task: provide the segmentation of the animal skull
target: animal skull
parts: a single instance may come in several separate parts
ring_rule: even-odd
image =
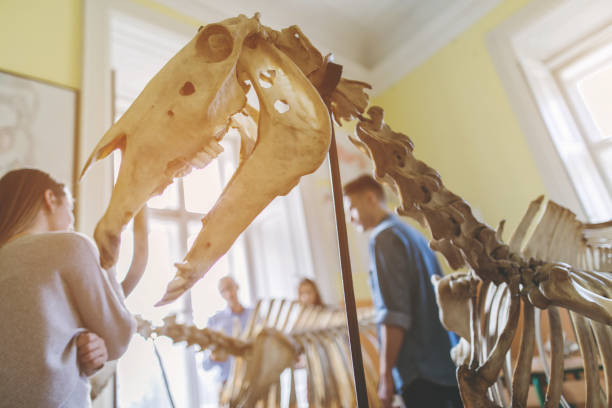
[[[298,182],[301,176],[313,172],[321,164],[329,147],[331,127],[328,111],[318,92],[305,74],[282,49],[293,45],[295,49],[291,55],[300,67],[309,67],[309,74],[323,62],[321,56],[296,29],[276,32],[259,25],[258,14],[251,18],[242,15],[200,28],[196,36],[160,70],[116,124],[111,127],[95,148],[84,168],[83,174],[92,162],[107,157],[115,148],[122,151],[121,169],[107,211],[96,226],[94,237],[99,247],[101,265],[107,269],[117,262],[121,231],[149,198],[162,192],[176,178],[188,174],[192,168],[203,168],[222,152],[219,142],[231,126],[239,129],[243,137],[242,159],[239,167],[214,206],[202,221],[204,226],[182,264],[177,264],[178,274],[169,284],[165,295],[158,305],[169,303],[177,298],[199,280],[230,247],[237,237],[276,196],[287,194]],[[246,93],[251,85],[254,89],[261,105],[259,114],[246,104]],[[252,134],[256,120],[258,125],[256,135]]]

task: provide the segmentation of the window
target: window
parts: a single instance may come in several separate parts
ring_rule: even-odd
[[[607,1],[595,0],[586,4],[579,0],[544,0],[531,3],[494,30],[488,37],[489,49],[523,131],[532,147],[535,159],[551,198],[572,209],[581,219],[593,222],[605,221],[612,218],[612,147],[612,134],[609,129],[610,105],[605,99],[605,90],[612,90],[612,8]]]
[[[220,141],[225,151],[204,169],[194,171],[186,177],[176,180],[160,195],[149,200],[149,258],[144,277],[126,302],[131,311],[157,323],[168,314],[176,314],[184,321],[204,327],[209,316],[226,306],[217,289],[217,282],[221,276],[232,274],[240,286],[240,298],[246,305],[253,305],[256,299],[270,297],[290,297],[295,293],[297,284],[302,277],[313,275],[310,248],[308,244],[300,191],[297,187],[288,196],[275,199],[257,218],[226,254],[214,266],[189,292],[170,305],[158,308],[153,306],[160,298],[175,272],[174,262],[181,261],[200,230],[202,217],[214,204],[237,167],[240,146],[238,133],[230,132]],[[115,121],[123,114],[153,76],[191,38],[121,13],[112,13],[110,21],[110,59],[114,74],[114,115]],[[128,351],[118,363],[118,401],[120,407],[170,407],[160,368],[152,343],[135,336]],[[203,373],[199,354],[181,344],[173,346],[168,339],[159,338],[155,344],[168,375],[170,390],[176,406],[187,407],[217,407],[217,389],[213,383],[211,373]],[[130,224],[122,236],[118,273],[127,271],[132,253],[132,236]],[[120,154],[116,151],[114,162],[116,175],[120,164]]]

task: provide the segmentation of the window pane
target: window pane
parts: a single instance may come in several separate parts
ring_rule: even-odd
[[[157,325],[161,323],[161,319],[167,315],[177,313],[183,310],[182,298],[166,306],[160,307],[153,306],[162,296],[170,279],[174,276],[173,262],[182,259],[178,225],[174,222],[149,218],[149,257],[145,274],[132,293],[126,300],[128,307],[132,313],[137,314]],[[163,381],[159,364],[150,339],[146,342],[140,335],[135,335],[126,354],[121,359],[118,366],[118,392],[119,406],[135,408],[156,407],[171,407]],[[169,339],[162,337],[156,341],[169,381],[171,392],[176,406],[190,406],[188,373],[188,351],[184,344],[173,345]],[[124,234],[120,259],[122,269],[127,269],[132,253],[132,232],[130,228]]]
[[[610,104],[610,96],[612,93],[612,64],[603,68],[586,77],[579,82],[578,87],[593,121],[599,130],[599,134],[595,135],[590,135],[594,141],[612,137],[612,104]]]
[[[221,181],[219,173],[219,169],[218,160],[215,160],[203,169],[195,170],[183,179],[185,194],[185,207],[189,212],[204,213],[209,211],[212,207],[221,193]]]
[[[600,165],[601,166],[608,183],[609,188],[612,184],[612,146],[607,147],[607,148],[600,151],[598,156]],[[612,209],[610,209],[610,213],[612,217]],[[611,191],[608,192],[612,195]]]
[[[154,350],[152,340],[145,341],[140,335],[134,335],[127,352],[118,362],[118,402],[120,407],[139,408],[168,408],[172,406],[169,401],[160,366]],[[184,343],[173,345],[170,339],[163,337],[158,337],[155,341],[166,372],[173,401],[177,407],[188,407],[190,403],[188,387],[186,356],[186,348]]]
[[[591,222],[602,222],[610,219],[612,208],[612,199],[605,186],[602,174],[598,172],[594,162],[583,146],[583,148],[565,152],[562,156],[566,163],[567,169],[582,203],[583,207]]]
[[[155,196],[151,198],[148,202],[148,206],[152,208],[161,209],[179,209],[179,197],[177,185],[176,181],[169,185],[161,195]]]
[[[175,276],[174,262],[180,261],[182,257],[178,227],[175,222],[150,218],[149,223],[149,256],[146,270],[142,279],[128,298],[126,302],[129,308],[133,313],[142,315],[145,319],[160,319],[171,313],[175,313],[182,309],[181,299],[163,307],[154,307],[155,303],[160,300],[166,288],[167,283]]]

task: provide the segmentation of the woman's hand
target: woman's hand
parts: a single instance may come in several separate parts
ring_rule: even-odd
[[[76,341],[77,349],[77,357],[80,371],[87,376],[91,376],[92,375],[104,366],[108,358],[108,354],[104,340],[93,332],[84,332],[79,334]]]

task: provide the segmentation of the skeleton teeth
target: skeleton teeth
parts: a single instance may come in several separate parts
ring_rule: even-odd
[[[207,145],[190,160],[189,163],[192,166],[200,169],[205,167],[221,153],[225,149],[215,140],[213,140]]]
[[[210,155],[210,156],[215,157],[219,154],[211,147],[210,146],[206,146],[203,151]]]
[[[215,157],[211,155],[205,151],[200,151],[191,159],[190,163],[193,167],[198,168],[203,168],[211,162],[214,158]]]
[[[223,152],[224,150],[223,146],[216,140],[213,139],[209,144],[208,147],[212,148],[217,154],[217,155]]]

